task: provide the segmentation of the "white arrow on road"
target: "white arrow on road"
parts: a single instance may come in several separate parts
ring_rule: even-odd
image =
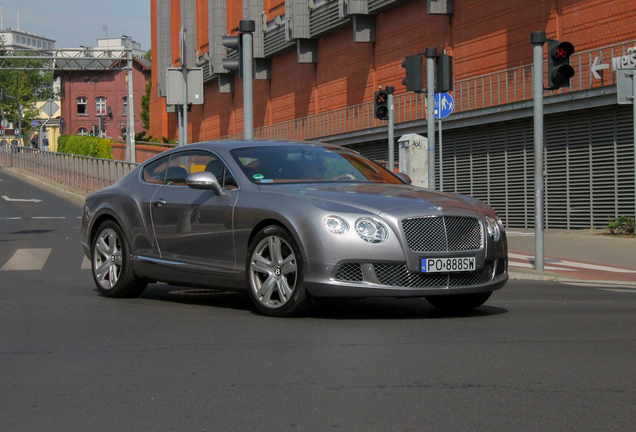
[[[2,196],[3,199],[10,202],[33,202],[37,203],[42,201],[38,199],[12,199],[6,196]]]
[[[595,58],[591,67],[592,75],[593,73],[594,78],[599,79],[603,78],[602,77],[598,72],[607,69],[609,69],[610,65],[601,63],[602,59],[598,56]]]

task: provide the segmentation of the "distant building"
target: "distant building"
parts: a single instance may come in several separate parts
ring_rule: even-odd
[[[55,40],[46,38],[35,34],[9,28],[4,30],[0,30],[0,39],[3,43],[4,49],[10,50],[23,49],[55,50]]]
[[[85,70],[79,66],[74,70],[66,70],[56,71],[56,75],[61,81],[61,110],[64,121],[63,134],[89,135],[98,136],[116,141],[124,140],[128,113],[128,92],[126,60],[118,59],[114,60],[100,59],[104,67],[100,70]],[[150,62],[133,56],[133,87],[135,126],[135,131],[139,132],[143,130],[143,124],[140,119],[141,99],[145,92],[145,87],[150,78]]]

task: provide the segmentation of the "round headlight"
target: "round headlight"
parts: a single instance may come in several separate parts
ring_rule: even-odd
[[[486,216],[485,219],[487,227],[488,235],[494,239],[495,241],[499,241],[501,234],[500,228],[498,224],[492,217]]]
[[[332,233],[337,234],[344,234],[349,231],[349,226],[347,222],[342,217],[331,215],[324,218],[324,225],[327,230]]]
[[[364,217],[358,219],[355,224],[355,230],[359,237],[365,241],[371,243],[383,243],[388,237],[388,230],[386,226],[379,221],[371,218]]]

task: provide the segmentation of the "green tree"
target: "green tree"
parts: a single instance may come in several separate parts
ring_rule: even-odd
[[[151,84],[151,80],[149,80],[145,87],[146,93],[142,96],[141,101],[141,107],[140,118],[142,121],[145,131],[149,130],[149,108],[150,94],[152,85]]]

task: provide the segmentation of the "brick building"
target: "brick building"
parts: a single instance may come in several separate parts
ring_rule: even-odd
[[[116,59],[101,59],[89,61],[93,68],[98,61],[102,67],[98,69],[81,69],[81,60],[77,60],[78,69],[57,71],[56,76],[60,77],[62,109],[62,116],[66,121],[62,132],[66,134],[91,135],[117,140],[125,139],[124,131],[127,124],[128,88],[127,79],[126,60]],[[146,85],[150,79],[150,63],[133,56],[133,90],[135,121],[135,131],[142,131],[144,128],[139,116],[141,109],[141,99],[146,91]]]
[[[335,142],[352,147],[377,159],[387,159],[386,122],[373,118],[373,95],[380,85],[396,87],[396,137],[408,133],[427,134],[423,95],[404,91],[404,58],[432,46],[454,57],[454,113],[444,121],[444,154],[437,154],[438,188],[478,196],[493,205],[511,226],[531,227],[533,207],[532,57],[531,32],[546,31],[547,37],[571,42],[577,50],[571,61],[576,73],[569,88],[545,93],[546,227],[569,228],[599,227],[607,223],[607,217],[634,213],[634,164],[631,108],[616,104],[616,67],[636,67],[636,11],[631,0],[476,1],[472,0],[207,0],[151,0],[153,84],[150,106],[152,136],[177,137],[177,116],[165,103],[165,68],[179,65],[179,29],[185,28],[188,36],[186,50],[190,61],[204,68],[204,104],[194,106],[188,116],[188,141],[242,136],[243,120],[242,81],[221,66],[221,60],[229,55],[220,42],[224,34],[236,34],[239,19],[255,20],[254,136],[258,138],[292,138]]]

